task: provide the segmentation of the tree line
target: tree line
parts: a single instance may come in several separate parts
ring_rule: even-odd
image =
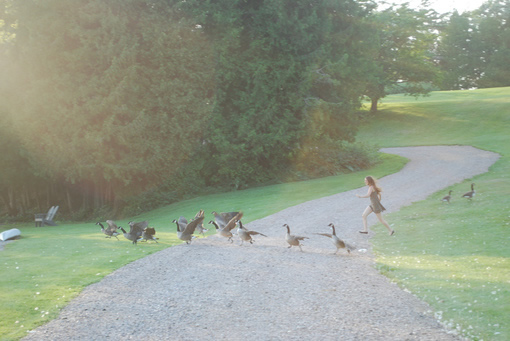
[[[474,12],[441,15],[428,8],[412,9],[407,4],[379,10],[373,1],[331,0],[185,0],[44,0],[0,0],[0,148],[3,162],[0,171],[0,214],[11,219],[29,219],[34,212],[43,212],[53,205],[60,205],[60,214],[70,219],[129,215],[209,191],[237,189],[280,181],[295,180],[366,168],[376,162],[375,147],[355,142],[355,134],[366,113],[360,110],[366,101],[376,113],[378,101],[389,93],[426,94],[433,89],[449,90],[509,85],[510,33],[509,26],[510,0],[487,2]]]

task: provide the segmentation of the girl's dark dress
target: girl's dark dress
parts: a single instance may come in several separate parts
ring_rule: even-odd
[[[379,200],[378,193],[375,191],[373,191],[370,195],[371,204],[370,206],[372,209],[374,213],[379,213],[386,210]]]

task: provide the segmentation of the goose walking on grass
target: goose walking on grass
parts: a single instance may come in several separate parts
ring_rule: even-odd
[[[107,236],[104,238],[111,238],[112,236],[119,240],[117,236],[120,234],[117,231],[118,228],[114,221],[110,220],[108,220],[105,222],[109,225],[108,226],[105,230],[104,225],[99,222],[96,223],[96,225],[100,225],[101,227],[101,231]]]
[[[136,245],[138,241],[142,236],[143,232],[148,226],[148,221],[144,221],[140,222],[129,222],[130,229],[129,233],[125,231],[122,227],[119,227],[123,232],[124,237],[129,240],[133,242],[131,243]]]
[[[327,226],[330,226],[332,230],[332,234],[326,233],[315,233],[315,234],[324,236],[330,238],[336,248],[336,250],[333,254],[337,254],[338,250],[341,249],[347,249],[345,250],[349,253],[355,248],[345,242],[336,236],[335,226],[331,223]]]
[[[290,228],[288,224],[284,224],[283,227],[286,227],[287,231],[286,237],[286,241],[289,245],[288,249],[289,248],[291,248],[293,246],[298,246],[302,252],[301,244],[300,241],[302,241],[305,239],[309,239],[308,237],[293,235],[290,232]]]
[[[246,241],[253,245],[253,241],[252,236],[256,235],[260,235],[266,237],[268,237],[267,236],[261,233],[255,231],[251,231],[247,229],[243,226],[241,221],[239,221],[239,226],[237,232],[237,233],[241,240],[241,244],[239,245],[242,245],[244,241]]]
[[[466,198],[470,200],[475,196],[474,183],[472,183],[471,186],[471,191],[467,192],[461,196],[464,198]]]
[[[233,237],[232,231],[240,220],[244,214],[240,211],[236,216],[230,219],[230,220],[226,225],[222,227],[217,221],[210,221],[209,224],[213,224],[215,227],[219,235],[226,238],[232,243],[233,241],[232,237]]]
[[[177,235],[179,239],[185,241],[189,245],[194,237],[193,235],[197,226],[203,223],[204,217],[205,219],[204,211],[200,209],[200,212],[195,216],[196,218],[184,226],[185,219],[179,218],[179,220],[172,221],[177,224]]]
[[[453,191],[451,190],[450,190],[448,195],[447,195],[441,199],[443,202],[447,202],[450,203],[451,197],[451,195]]]
[[[141,241],[145,241],[147,242],[150,240],[154,241],[157,243],[159,242],[156,240],[160,238],[156,238],[155,235],[156,232],[154,227],[148,227],[144,229],[144,230],[141,237]]]

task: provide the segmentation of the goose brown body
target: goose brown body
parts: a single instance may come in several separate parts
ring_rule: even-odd
[[[129,222],[130,229],[129,233],[125,231],[122,227],[119,227],[123,232],[124,237],[129,240],[133,242],[131,243],[136,245],[138,240],[142,237],[143,232],[148,225],[148,221],[144,221],[140,222]]]
[[[253,241],[252,236],[256,235],[260,235],[266,237],[268,237],[267,236],[261,233],[255,231],[251,231],[245,228],[243,225],[241,221],[239,221],[239,226],[237,232],[237,233],[241,240],[241,246],[245,240],[246,241],[253,245]]]
[[[346,243],[336,235],[336,233],[335,226],[331,223],[327,226],[330,226],[332,230],[332,234],[326,233],[316,233],[317,235],[321,235],[330,238],[337,250],[333,253],[335,254],[337,253],[339,249],[346,249],[346,250],[349,254],[354,248],[350,245]]]
[[[301,243],[299,243],[305,239],[309,239],[308,237],[293,235],[290,232],[290,228],[288,224],[284,224],[283,226],[287,228],[286,241],[289,245],[288,249],[289,248],[291,248],[293,246],[298,246],[302,252]]]
[[[450,203],[451,197],[451,195],[453,191],[451,190],[450,189],[449,194],[442,198],[442,201]]]
[[[96,225],[100,225],[101,227],[101,231],[107,236],[104,238],[111,238],[112,236],[119,240],[117,236],[119,235],[119,232],[116,231],[120,228],[115,224],[115,222],[111,220],[107,220],[106,222],[108,225],[108,227],[106,228],[99,222],[96,223]]]
[[[205,217],[204,211],[200,210],[195,217],[195,219],[188,223],[186,219],[182,216],[177,220],[172,221],[177,224],[177,235],[179,239],[184,241],[188,244],[190,244],[193,238],[196,227],[202,224]]]
[[[471,191],[467,192],[462,195],[462,197],[466,198],[470,200],[474,197],[476,192],[475,193],[474,186],[476,184],[472,183],[471,186]]]
[[[141,237],[142,241],[147,241],[151,240],[156,242],[157,243],[158,243],[157,239],[155,236],[156,231],[154,227],[148,227],[144,229],[144,230]]]
[[[215,218],[215,221],[210,221],[209,224],[213,224],[214,225],[216,229],[218,234],[226,238],[232,243],[233,241],[233,235],[231,231],[233,230],[244,214],[240,211],[237,215],[230,219],[230,220],[225,226],[221,226],[221,224]]]

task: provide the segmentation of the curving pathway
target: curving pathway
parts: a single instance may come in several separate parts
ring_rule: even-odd
[[[355,197],[355,193],[367,193],[363,188],[304,203],[248,224],[247,228],[267,234],[268,238],[259,237],[254,244],[239,246],[237,240],[232,244],[217,236],[196,240],[191,246],[183,245],[170,248],[127,265],[87,288],[63,310],[58,318],[30,333],[25,340],[296,340],[459,340],[433,319],[429,306],[396,286],[375,270],[368,237],[357,232],[361,227],[361,213],[369,202]],[[438,146],[430,147],[386,148],[381,151],[405,156],[411,160],[402,171],[379,180],[384,190],[383,202],[389,213],[424,198],[446,187],[485,172],[499,158],[497,154],[465,146]],[[327,225],[330,221],[336,224],[338,235],[368,251],[334,255],[330,240],[311,233],[328,231]],[[310,236],[302,250],[286,248],[284,223],[289,224],[293,233]],[[393,226],[397,232],[393,239],[405,231]],[[375,224],[376,218],[372,214],[368,223]]]

